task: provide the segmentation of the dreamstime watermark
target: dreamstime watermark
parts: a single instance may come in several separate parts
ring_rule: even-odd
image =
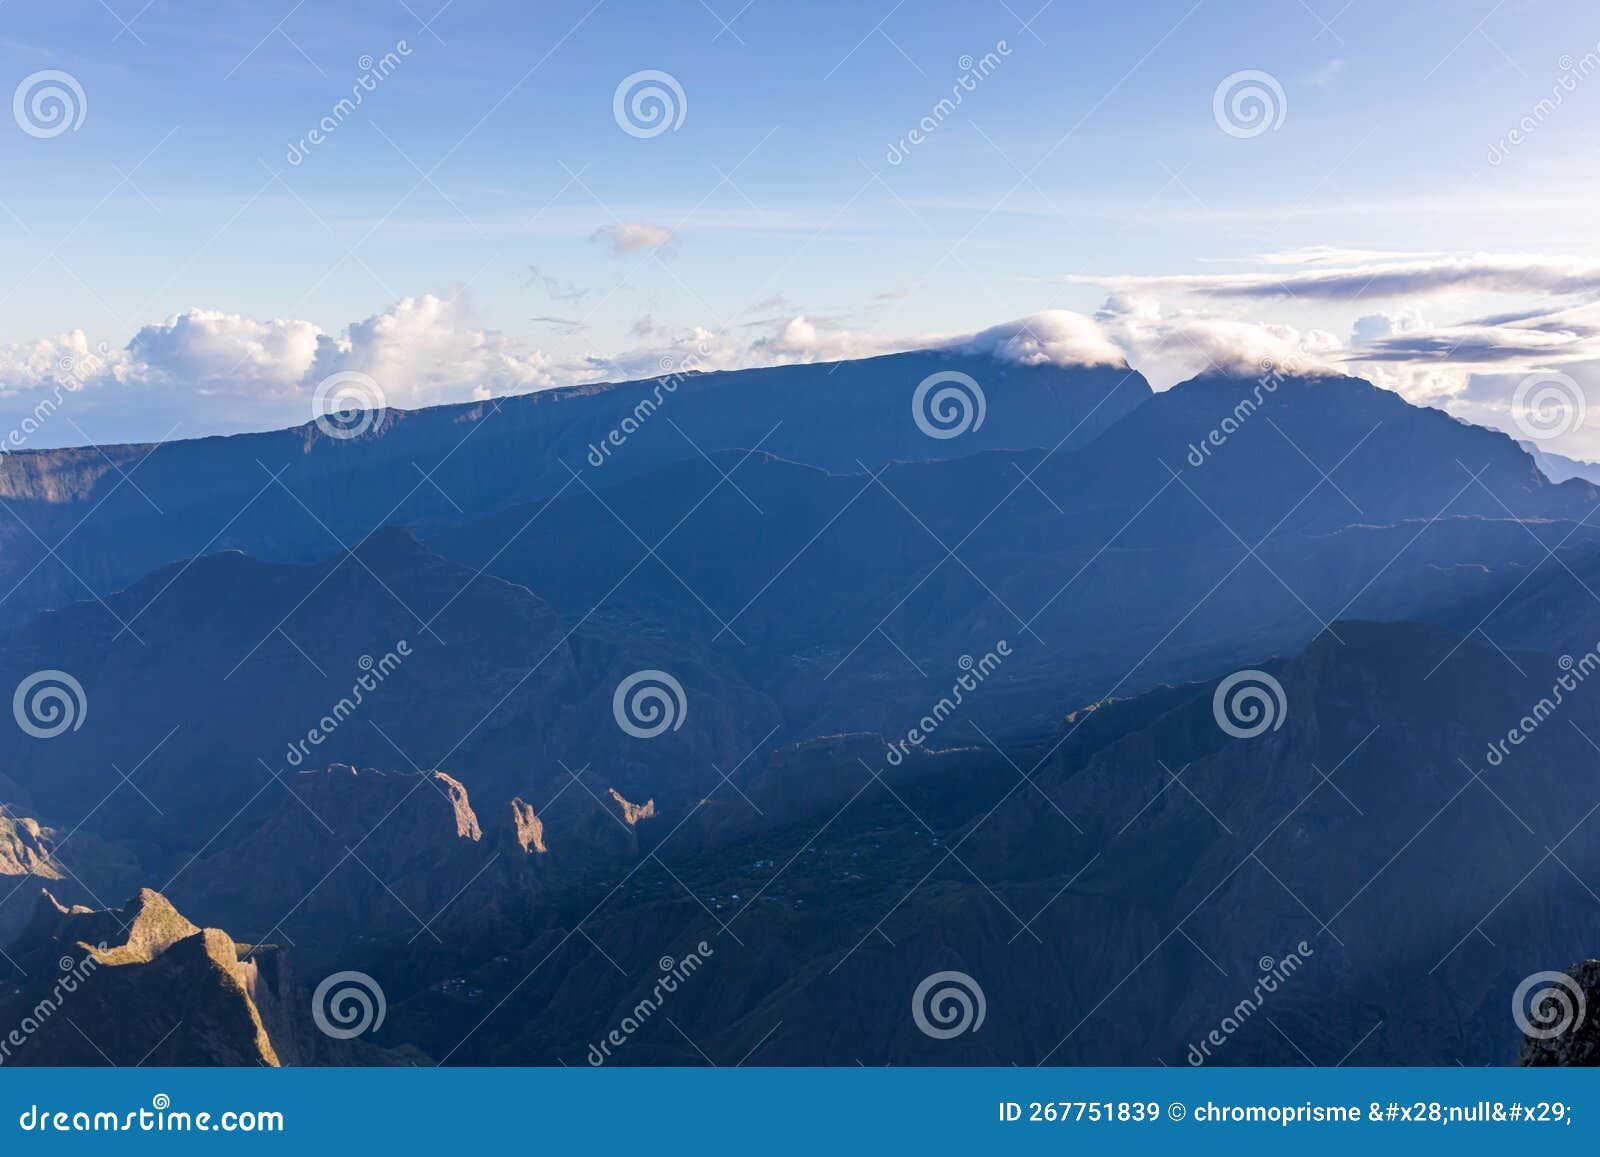
[[[363,705],[366,695],[376,690],[412,653],[409,642],[403,639],[397,642],[394,648],[375,661],[370,655],[362,655],[357,664],[363,674],[357,677],[348,695],[340,698],[315,726],[308,730],[304,738],[293,741],[288,745],[286,758],[289,765],[298,768],[310,754],[310,748],[320,746],[348,719]]]
[[[1587,413],[1587,399],[1582,386],[1572,377],[1559,371],[1543,370],[1529,374],[1520,381],[1513,392],[1511,407],[1513,422],[1523,434],[1535,441],[1562,437],[1575,432],[1583,426]]]
[[[1270,130],[1275,131],[1283,124],[1287,114],[1288,100],[1282,85],[1273,74],[1260,70],[1248,69],[1234,72],[1223,79],[1214,90],[1212,105],[1214,119],[1219,128],[1230,136],[1241,139],[1255,138]]]
[[[1261,359],[1258,366],[1259,374],[1250,394],[1240,399],[1229,413],[1197,443],[1189,443],[1186,460],[1190,466],[1197,469],[1206,464],[1213,452],[1226,444],[1262,406],[1269,396],[1274,395],[1284,381],[1305,372],[1310,351],[1303,340],[1290,357],[1282,361],[1270,357]]]
[[[679,960],[664,955],[658,962],[660,975],[649,994],[642,998],[614,1029],[609,1031],[599,1044],[590,1044],[586,1059],[592,1067],[600,1067],[659,1011],[668,996],[672,995],[714,955],[715,951],[709,943],[703,940]]]
[[[72,74],[59,70],[49,69],[35,72],[23,78],[14,91],[13,114],[18,127],[29,136],[39,139],[50,139],[82,127],[87,115],[87,96],[81,84]]]
[[[124,1112],[71,1110],[56,1110],[33,1103],[18,1116],[18,1127],[25,1132],[54,1133],[257,1133],[284,1133],[285,1119],[282,1111],[226,1110],[222,1112],[171,1110],[171,1096],[158,1092],[151,1100],[151,1107]]]
[[[608,461],[614,449],[620,449],[632,436],[638,432],[687,377],[695,373],[710,353],[710,344],[700,343],[691,356],[680,361],[668,355],[662,357],[659,364],[664,373],[653,381],[650,395],[640,400],[627,415],[600,440],[588,446],[587,460],[592,467],[599,468]]]
[[[0,458],[24,446],[31,437],[47,424],[49,420],[64,403],[68,395],[80,392],[90,375],[99,371],[110,351],[108,343],[102,342],[96,346],[97,353],[81,357],[71,353],[62,355],[57,362],[56,372],[50,379],[50,394],[35,403],[31,411],[0,440]]]
[[[1249,395],[1240,399],[1233,409],[1197,443],[1189,443],[1186,460],[1191,467],[1199,468],[1206,464],[1214,449],[1220,449],[1262,405],[1267,397],[1275,393],[1285,376],[1274,362],[1263,362],[1263,372]]]
[[[987,1008],[986,997],[979,983],[969,974],[952,970],[933,973],[919,983],[912,996],[912,1018],[917,1028],[931,1038],[943,1040],[979,1030],[985,1021]]]
[[[655,669],[645,669],[632,674],[620,682],[614,691],[612,708],[616,723],[626,734],[639,739],[653,739],[669,730],[676,731],[681,728],[687,713],[687,698],[681,683],[668,672]]]
[[[951,86],[951,95],[940,99],[931,108],[908,132],[889,146],[885,158],[890,165],[897,166],[905,161],[913,148],[925,142],[961,105],[966,95],[975,92],[981,83],[997,69],[1005,58],[1011,55],[1012,49],[1005,39],[997,41],[993,50],[976,59],[971,54],[963,54],[957,61],[961,73]]]
[[[26,734],[38,739],[53,739],[70,730],[75,731],[81,728],[87,713],[87,696],[80,682],[68,672],[56,669],[44,669],[30,674],[19,683],[13,694],[13,715],[18,725]]]
[[[1490,742],[1487,748],[1486,761],[1490,766],[1499,767],[1510,754],[1510,748],[1521,746],[1564,703],[1566,694],[1572,693],[1594,672],[1600,669],[1600,642],[1576,661],[1569,655],[1562,655],[1556,662],[1563,672],[1552,685],[1550,694],[1541,698],[1508,730],[1503,738]]]
[[[927,436],[939,440],[949,440],[982,427],[986,414],[986,396],[978,382],[968,374],[957,371],[940,371],[925,377],[914,390],[911,405],[913,419],[918,429]]]
[[[646,139],[656,137],[669,130],[675,131],[683,125],[687,112],[687,98],[683,87],[675,77],[664,71],[649,69],[632,73],[620,81],[613,94],[613,116],[619,128],[632,137]]]
[[[324,378],[315,389],[312,401],[313,418],[316,425],[326,436],[335,440],[348,440],[358,438],[380,425],[386,411],[386,398],[381,386],[370,375],[357,371],[346,370],[334,373]]]
[[[1512,998],[1513,1019],[1519,1029],[1531,1040],[1549,1040],[1580,1028],[1586,1016],[1586,998],[1582,988],[1574,978],[1565,972],[1541,971],[1526,977],[1517,987]]]
[[[886,760],[892,766],[899,766],[909,754],[912,747],[921,747],[963,703],[967,694],[975,691],[1012,653],[1008,641],[1003,639],[976,661],[969,655],[963,655],[957,664],[964,673],[958,677],[949,694],[940,698],[915,726],[908,730],[905,737],[888,745]]]
[[[1264,1004],[1267,997],[1274,993],[1316,953],[1306,941],[1300,941],[1295,949],[1276,962],[1271,956],[1263,956],[1257,963],[1261,974],[1249,995],[1235,1005],[1216,1027],[1212,1028],[1198,1045],[1191,1043],[1186,1058],[1191,1067],[1201,1067],[1212,1055],[1213,1051],[1225,1045]]]
[[[384,1023],[387,1007],[385,995],[379,983],[370,975],[359,971],[342,971],[326,977],[316,988],[312,997],[312,1017],[317,1028],[330,1038],[341,1040],[352,1039],[365,1033],[378,1031]]]
[[[362,104],[367,96],[377,91],[378,86],[396,71],[413,50],[405,39],[396,41],[394,48],[375,59],[371,54],[363,54],[357,61],[360,72],[351,87],[351,95],[337,101],[306,135],[288,145],[285,158],[290,166],[299,166],[308,158],[312,149],[324,143]]]
[[[1287,713],[1286,695],[1280,682],[1268,672],[1255,669],[1246,669],[1231,674],[1219,683],[1213,694],[1212,709],[1216,723],[1227,734],[1237,739],[1247,739],[1281,728]]]
[[[91,950],[80,961],[64,955],[57,962],[62,975],[56,979],[49,993],[41,998],[24,1016],[20,1023],[0,1038],[0,1066],[4,1064],[64,1006],[67,997],[76,992],[100,966],[99,958]],[[97,946],[100,951],[106,951],[106,944],[102,942]]]
[[[1512,150],[1529,140],[1564,103],[1567,97],[1576,92],[1581,83],[1600,69],[1600,43],[1576,60],[1571,54],[1563,54],[1557,61],[1559,73],[1551,86],[1550,95],[1539,100],[1505,133],[1491,143],[1486,158],[1488,165],[1498,166],[1508,158]]]

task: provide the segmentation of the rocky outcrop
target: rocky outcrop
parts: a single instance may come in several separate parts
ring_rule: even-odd
[[[17,961],[9,994],[0,1000],[0,1018],[19,1027],[20,1044],[9,1038],[5,1063],[30,1065],[277,1065],[302,1059],[296,1050],[274,1042],[265,1027],[259,1000],[283,1004],[284,971],[276,949],[243,947],[221,930],[197,928],[156,891],[144,889],[119,910],[97,910],[63,906],[47,891],[41,893],[34,918],[9,954]]]
[[[650,799],[641,804],[636,804],[627,800],[614,788],[608,788],[608,794],[620,812],[623,820],[629,827],[636,827],[640,821],[656,817],[655,800]]]
[[[408,937],[440,917],[450,918],[466,887],[500,882],[488,869],[503,858],[485,835],[464,786],[443,772],[396,773],[337,764],[295,776],[268,820],[241,841],[192,866],[176,883],[177,894],[195,911],[267,939],[285,935],[296,944],[309,926],[317,933],[311,938],[332,954],[357,930],[369,938],[400,934]],[[323,960],[314,951],[307,962]]]
[[[0,811],[0,877],[31,875],[46,879],[60,879],[63,873],[52,863],[49,849],[54,833],[31,818],[9,816]]]
[[[64,833],[20,812],[17,807],[0,805],[0,945],[17,935],[34,913],[35,883],[48,885],[54,893],[71,903],[94,901],[96,893],[121,895],[139,879],[136,859],[129,851],[83,831]]]
[[[516,845],[523,853],[544,855],[549,851],[544,840],[544,826],[542,821],[535,813],[532,807],[520,798],[514,798],[510,805],[510,813],[511,831]]]

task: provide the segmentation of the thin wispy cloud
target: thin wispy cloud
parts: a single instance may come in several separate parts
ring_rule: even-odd
[[[1337,82],[1343,74],[1346,66],[1344,58],[1332,58],[1304,78],[1304,84],[1314,88],[1327,88]]]
[[[1558,256],[1473,254],[1464,256],[1381,262],[1284,273],[1252,273],[1138,276],[1070,275],[1059,278],[1060,283],[1094,285],[1113,290],[1200,294],[1218,298],[1276,299],[1283,298],[1328,301],[1424,296],[1458,290],[1569,295],[1600,291],[1600,261]]]

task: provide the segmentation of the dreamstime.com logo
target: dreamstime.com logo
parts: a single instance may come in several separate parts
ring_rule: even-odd
[[[341,971],[326,978],[315,989],[312,999],[312,1016],[317,1028],[332,1039],[347,1040],[381,1028],[385,1020],[387,1007],[384,993],[378,982],[368,974],[357,971]]]
[[[40,139],[50,139],[82,127],[87,114],[87,98],[81,83],[68,72],[52,69],[35,72],[25,77],[15,89],[13,99],[13,115],[18,126],[27,135]]]
[[[0,1066],[5,1064],[67,1003],[67,998],[78,990],[100,966],[100,957],[91,951],[86,953],[80,961],[67,954],[59,958],[58,966],[62,974],[55,982],[49,992],[39,999],[18,1024],[0,1038]],[[97,945],[100,952],[106,951],[106,944],[102,942]]]
[[[716,952],[707,941],[702,940],[679,960],[664,955],[658,962],[660,974],[649,994],[645,995],[599,1043],[590,1045],[586,1058],[591,1067],[600,1067],[660,1010],[668,997],[677,992]]]
[[[1580,1028],[1586,1016],[1586,999],[1582,988],[1574,978],[1564,972],[1544,971],[1530,975],[1519,984],[1512,997],[1513,1018],[1518,1028],[1531,1040],[1549,1040]]]
[[[1583,426],[1587,412],[1587,400],[1583,389],[1577,381],[1565,373],[1548,370],[1529,374],[1521,380],[1513,392],[1512,403],[1512,418],[1518,429],[1530,439],[1540,440],[1562,437],[1575,432]]]
[[[261,1132],[283,1133],[286,1127],[282,1111],[228,1110],[219,1113],[173,1109],[171,1096],[158,1092],[151,1100],[150,1107],[125,1112],[70,1110],[57,1110],[32,1104],[18,1116],[18,1128],[26,1133],[183,1133],[196,1132],[251,1133]]]
[[[1551,687],[1550,693],[1534,703],[1506,733],[1502,739],[1490,741],[1486,753],[1486,761],[1490,766],[1498,767],[1510,756],[1512,747],[1521,747],[1566,701],[1566,696],[1576,691],[1580,684],[1600,669],[1600,643],[1576,660],[1569,655],[1563,655],[1556,661],[1561,673]]]
[[[1205,465],[1215,450],[1224,446],[1263,405],[1289,375],[1300,372],[1303,366],[1300,356],[1306,352],[1303,341],[1292,357],[1283,365],[1270,358],[1263,359],[1260,364],[1261,373],[1250,395],[1240,398],[1231,411],[1197,443],[1191,442],[1186,457],[1187,464],[1197,469]]]
[[[687,98],[683,88],[673,75],[659,70],[649,69],[630,74],[618,84],[613,97],[613,115],[618,126],[628,135],[641,139],[653,138],[669,130],[675,131],[683,125],[687,112]]]
[[[1213,115],[1217,126],[1228,135],[1241,139],[1255,138],[1270,130],[1275,131],[1283,124],[1287,114],[1287,96],[1281,84],[1272,74],[1259,70],[1250,69],[1233,72],[1219,83],[1213,94]]]
[[[23,447],[51,418],[64,404],[68,395],[80,392],[90,377],[104,369],[111,352],[108,342],[100,342],[95,346],[96,352],[67,352],[58,359],[48,395],[39,399],[14,427],[0,439],[0,458]]]
[[[654,381],[650,395],[640,399],[629,413],[599,441],[590,443],[586,460],[595,468],[605,465],[613,451],[624,446],[662,406],[669,396],[675,394],[680,384],[696,371],[711,351],[709,344],[701,342],[689,357],[677,359],[670,355],[663,356],[659,363],[663,374]]]
[[[993,649],[976,661],[969,655],[962,655],[957,664],[963,673],[958,677],[949,694],[940,698],[907,734],[904,739],[893,741],[887,745],[887,762],[892,766],[899,766],[910,753],[912,747],[921,747],[965,701],[966,695],[976,691],[1012,653],[1008,640],[1000,640]]]
[[[1498,166],[1508,158],[1512,150],[1529,140],[1565,103],[1567,98],[1575,93],[1583,81],[1600,71],[1600,43],[1579,58],[1574,58],[1572,54],[1563,54],[1557,62],[1559,74],[1549,88],[1549,95],[1540,99],[1503,135],[1490,145],[1486,159],[1491,166]]]
[[[1268,1001],[1315,953],[1308,942],[1300,940],[1295,949],[1276,961],[1271,955],[1262,956],[1257,963],[1260,974],[1250,993],[1238,1002],[1198,1043],[1190,1046],[1185,1058],[1191,1067],[1203,1066],[1213,1053],[1228,1043]]]
[[[986,1016],[986,999],[982,988],[974,978],[960,971],[941,971],[926,977],[917,987],[912,998],[912,1018],[918,1029],[931,1038],[944,1040],[980,1030]]]
[[[669,730],[676,731],[681,728],[687,713],[687,699],[681,683],[668,672],[647,668],[628,676],[616,687],[613,698],[613,714],[618,726],[627,734],[638,739],[653,739]]]
[[[1254,669],[1245,669],[1230,675],[1219,683],[1213,695],[1213,715],[1219,727],[1227,734],[1238,739],[1247,739],[1281,728],[1287,712],[1286,695],[1280,682],[1268,672]]]
[[[52,739],[68,731],[80,729],[87,714],[87,697],[82,685],[69,673],[54,668],[34,672],[19,683],[13,695],[13,715],[18,725],[26,734],[39,739]]]
[[[361,672],[347,696],[341,697],[302,738],[290,742],[287,748],[286,760],[291,767],[299,768],[310,755],[312,747],[320,747],[366,703],[366,696],[373,692],[399,668],[403,661],[413,653],[407,640],[401,638],[394,648],[375,660],[369,655],[361,655],[356,664]]]
[[[913,393],[911,405],[914,422],[922,433],[934,439],[948,440],[981,428],[986,415],[986,397],[979,383],[969,375],[958,371],[943,371],[929,375],[920,382]]]
[[[1007,41],[1001,38],[993,50],[976,59],[970,54],[963,54],[957,62],[961,72],[951,87],[949,97],[941,97],[919,121],[903,136],[889,146],[885,158],[889,164],[897,166],[905,161],[913,149],[928,140],[932,135],[962,104],[966,95],[976,92],[982,81],[992,74],[1012,51]]]
[[[359,74],[351,86],[349,97],[341,97],[309,131],[297,141],[289,142],[284,159],[292,166],[299,166],[309,157],[313,149],[326,141],[363,103],[367,95],[376,92],[379,85],[396,71],[413,51],[406,40],[400,39],[392,50],[375,59],[371,54],[363,54],[357,61]]]
[[[380,425],[387,409],[384,391],[372,377],[358,371],[339,371],[323,379],[314,392],[312,406],[315,424],[327,437],[337,440],[346,440],[360,437]]]

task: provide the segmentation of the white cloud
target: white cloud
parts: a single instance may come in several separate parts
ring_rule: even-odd
[[[829,362],[867,357],[935,344],[938,338],[907,339],[847,330],[828,320],[797,315],[776,322],[776,332],[752,343],[752,350],[768,361],[791,363]]]
[[[591,240],[603,240],[610,244],[614,256],[621,256],[649,250],[669,252],[675,247],[677,238],[671,229],[642,222],[619,221],[615,224],[598,228],[591,236]]]
[[[697,327],[660,344],[637,347],[611,355],[593,354],[562,367],[568,381],[621,381],[643,379],[670,373],[699,372],[739,368],[751,363],[749,351],[735,347],[715,332],[702,327]]]
[[[1114,343],[1096,319],[1064,310],[1050,310],[1013,322],[986,329],[954,344],[972,352],[984,353],[1021,364],[1090,365],[1122,365],[1127,361],[1125,351]]]
[[[108,347],[92,347],[83,330],[72,331],[29,343],[0,346],[0,398],[20,397],[44,389],[59,386],[74,388],[86,379],[97,379],[111,374],[126,363],[125,355]]]
[[[767,362],[825,362],[861,358],[915,349],[943,348],[988,355],[1021,364],[1092,365],[1124,365],[1125,353],[1109,339],[1096,319],[1063,310],[1051,310],[968,334],[886,335],[849,330],[837,322],[800,315],[776,321],[776,331],[751,343],[751,352]]]
[[[179,422],[185,435],[298,425],[313,418],[312,401],[318,382],[331,373],[355,369],[376,379],[389,406],[407,408],[535,390],[575,379],[569,367],[558,376],[551,359],[497,332],[473,325],[464,299],[424,295],[403,300],[332,335],[308,321],[288,319],[262,321],[214,310],[189,310],[141,328],[123,349],[93,348],[82,331],[0,349],[0,404],[0,433],[48,400],[53,413],[66,390],[71,392],[71,408],[48,428],[36,430],[26,444],[37,447],[82,442],[85,432],[107,441],[163,437]]]
[[[195,309],[139,329],[126,349],[135,376],[152,383],[193,387],[207,392],[282,391],[295,389],[313,364],[321,334],[311,322],[277,319],[263,322],[217,311]]]
[[[1342,347],[1338,337],[1326,331],[1250,321],[1243,318],[1190,309],[1163,310],[1158,300],[1149,295],[1123,293],[1110,296],[1095,317],[1107,339],[1126,352],[1129,361],[1159,390],[1211,369],[1254,377],[1269,365],[1306,375],[1337,372]]]
[[[1429,325],[1415,307],[1406,307],[1393,312],[1380,311],[1357,318],[1352,327],[1352,338],[1356,344],[1367,344],[1397,335],[1415,333],[1427,330]]]
[[[404,298],[388,310],[350,325],[342,336],[320,335],[315,360],[301,382],[308,389],[331,373],[354,370],[369,375],[379,383],[389,404],[404,407],[530,391],[556,384],[551,375],[552,361],[539,351],[528,351],[498,332],[471,326],[467,306],[460,296],[448,299],[430,295]]]
[[[1256,255],[1248,259],[1252,263],[1266,265],[1291,265],[1350,264],[1366,262],[1417,260],[1446,257],[1450,255],[1439,251],[1398,251],[1314,245]]]

